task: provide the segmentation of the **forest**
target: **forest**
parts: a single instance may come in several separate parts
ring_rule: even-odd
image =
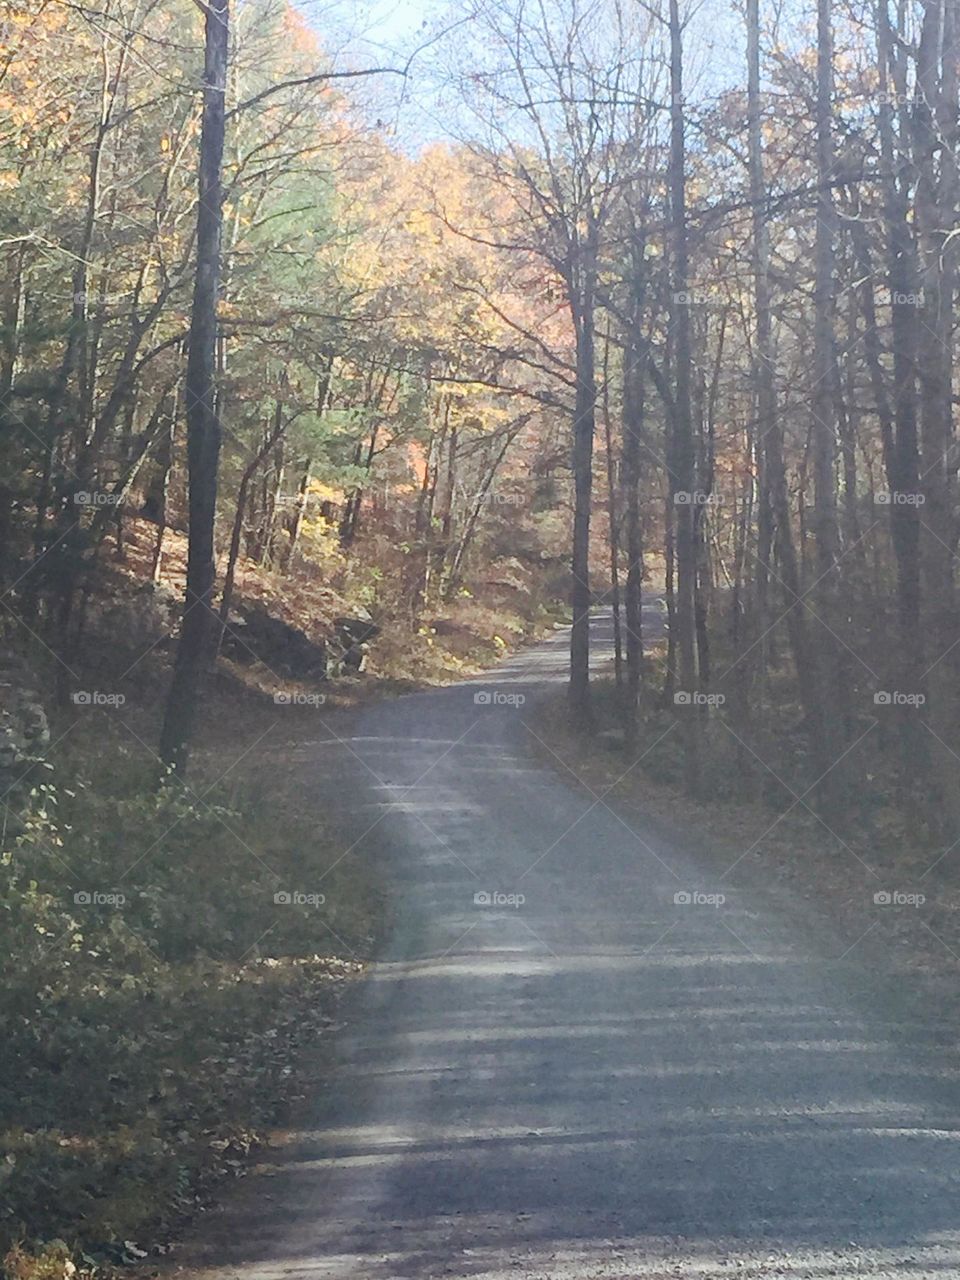
[[[955,358],[960,206],[960,6],[956,0],[819,0],[689,7],[681,0],[478,0],[429,17],[412,45],[371,57],[339,52],[321,12],[281,0],[4,0],[0,25],[0,561],[4,753],[3,903],[14,970],[6,1002],[20,1075],[37,1093],[25,1117],[14,1083],[0,1085],[0,1120],[21,1185],[0,1227],[11,1275],[54,1277],[63,1239],[99,1247],[150,1217],[138,1202],[99,1216],[85,1174],[60,1151],[65,1087],[40,1083],[70,1002],[116,1001],[110,1017],[81,1016],[57,1052],[94,1064],[105,1029],[133,1000],[177,1001],[189,966],[198,1022],[209,1016],[200,987],[224,993],[249,921],[172,924],[190,888],[171,859],[139,886],[137,929],[79,912],[67,864],[93,866],[79,881],[110,890],[136,840],[167,851],[170,829],[188,852],[242,807],[234,795],[200,807],[192,788],[224,776],[241,750],[257,760],[264,712],[243,716],[254,680],[267,703],[374,687],[412,689],[477,671],[565,621],[571,630],[562,723],[587,755],[611,752],[692,803],[761,806],[774,828],[793,810],[838,858],[883,848],[947,868],[960,835],[960,642]],[[340,926],[359,954],[368,931],[368,884],[347,883]],[[134,1158],[144,1186],[157,1174],[139,1138],[98,1155],[94,1181]],[[95,769],[118,775],[117,707],[143,752],[116,791]],[[599,612],[612,616],[613,660],[590,663]],[[31,1271],[26,1244],[56,1238],[44,1270]],[[138,1023],[116,1077],[125,1079],[148,1034]],[[172,1200],[194,1176],[168,1168]],[[281,671],[278,645],[307,655]],[[652,601],[664,620],[647,635]]]

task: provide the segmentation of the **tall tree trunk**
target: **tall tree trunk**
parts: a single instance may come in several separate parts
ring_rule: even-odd
[[[893,98],[904,102],[906,87],[895,51],[897,44],[889,23],[889,0],[877,0],[877,31],[880,99],[879,118],[880,153],[883,188],[883,213],[887,260],[887,283],[891,301],[894,443],[886,473],[890,494],[916,495],[919,490],[919,458],[917,412],[917,309],[914,304],[919,291],[916,248],[910,223],[908,187],[909,178],[900,176],[898,154],[901,143],[895,139]],[[920,524],[918,503],[893,500],[889,505],[891,536],[897,561],[898,613],[906,688],[914,688],[919,682],[923,652],[921,618]]]
[[[576,343],[576,379],[572,461],[575,493],[571,568],[572,574],[572,620],[568,698],[574,720],[581,729],[593,727],[590,691],[590,611],[592,600],[589,563],[596,391],[595,351],[596,244],[592,225],[588,230],[586,243],[577,247],[579,262],[574,266],[572,294]]]
[[[924,336],[919,348],[921,483],[925,500],[922,515],[921,565],[924,594],[928,700],[927,723],[936,740],[931,753],[942,816],[943,837],[952,843],[960,836],[960,815],[955,748],[957,653],[957,617],[954,566],[957,533],[955,511],[957,455],[953,424],[953,315],[956,286],[956,247],[952,231],[957,222],[957,59],[956,0],[926,0],[917,57],[917,90],[913,107],[916,175],[915,220],[920,250],[922,293],[921,323]]]
[[[0,345],[0,407],[5,409],[15,381],[20,354],[25,298],[24,279],[26,256],[26,245],[22,243],[13,247],[8,256],[10,275],[9,284],[4,294],[2,306],[2,325]]]
[[[408,561],[409,568],[408,589],[410,608],[411,629],[415,632],[419,630],[429,588],[430,562],[429,549],[439,466],[439,454],[442,447],[442,436],[435,433],[431,438],[429,452],[424,464],[424,472],[418,496],[414,524],[414,550]]]
[[[447,435],[447,459],[436,541],[434,549],[434,566],[433,575],[437,588],[438,599],[443,599],[446,593],[446,586],[450,555],[458,469],[459,434],[456,425],[451,425]]]
[[[623,682],[623,654],[621,616],[620,559],[620,536],[616,484],[616,468],[614,454],[610,399],[610,333],[608,324],[604,337],[603,361],[602,368],[603,392],[602,398],[606,464],[607,502],[614,650],[615,684],[619,690]]]
[[[783,608],[801,703],[806,713],[818,776],[829,766],[823,747],[823,720],[822,697],[809,636],[806,614],[800,600],[802,593],[801,576],[794,539],[783,449],[783,429],[776,393],[770,275],[770,252],[762,142],[760,76],[759,0],[747,0],[748,120],[748,157],[752,223],[752,243],[754,276],[756,423],[757,452],[762,464],[760,503],[762,521],[765,502],[772,527],[772,543],[784,592]],[[759,631],[751,633],[746,642],[761,645],[768,625],[765,598],[759,606]]]
[[[268,475],[272,475],[272,483],[268,491],[263,516],[262,548],[259,563],[270,568],[274,568],[274,550],[278,526],[277,513],[280,508],[286,471],[285,466],[285,443],[282,434],[274,447],[274,459],[272,471]]]
[[[283,571],[288,574],[296,562],[306,510],[313,459],[311,455],[303,460],[301,471],[301,476],[298,486],[294,517],[291,528],[287,551],[284,558]]]
[[[700,785],[699,728],[691,701],[698,690],[695,638],[696,549],[694,505],[696,501],[695,451],[692,424],[691,389],[692,368],[689,293],[689,257],[686,198],[685,114],[683,100],[683,42],[678,0],[669,0],[670,47],[670,85],[671,89],[669,183],[671,224],[673,229],[672,316],[675,391],[669,457],[671,489],[675,507],[676,583],[675,609],[679,696],[689,701],[682,719],[685,763],[685,783],[689,794],[697,794]]]
[[[846,629],[840,614],[840,543],[836,478],[837,418],[834,315],[837,218],[833,185],[836,179],[833,134],[833,37],[831,0],[817,0],[816,145],[818,192],[816,207],[814,313],[813,465],[816,514],[816,597],[821,625],[818,632],[825,691],[817,790],[827,810],[838,812],[843,799],[843,764],[846,693],[841,652],[841,632]]]
[[[156,584],[160,582],[162,575],[163,547],[168,515],[170,478],[173,464],[173,455],[179,400],[179,387],[175,387],[170,408],[169,420],[158,454],[159,477],[156,483],[156,520],[157,526],[151,568],[151,581]]]
[[[716,447],[716,421],[727,319],[724,315],[720,322],[713,368],[708,389],[700,380],[698,398],[698,420],[701,424],[701,476],[699,487],[702,500],[694,509],[694,531],[696,562],[695,618],[699,682],[702,689],[709,689],[712,673],[709,626],[712,609],[714,579],[711,552],[711,519],[710,505],[706,500],[714,495]]]
[[[219,651],[228,622],[241,546],[243,525],[250,483],[257,470],[281,438],[290,420],[283,417],[283,402],[278,398],[275,405],[273,426],[260,448],[243,471],[238,488],[236,507],[220,604],[217,646]]]
[[[677,508],[669,490],[664,500],[665,580],[665,599],[667,619],[667,648],[662,698],[664,707],[669,708],[674,705],[674,698],[677,688],[677,617],[676,594],[675,515]]]
[[[186,766],[189,743],[196,723],[198,703],[213,630],[212,602],[215,577],[214,540],[221,428],[215,410],[216,379],[217,315],[221,251],[223,186],[222,179],[225,126],[225,99],[229,50],[229,0],[208,0],[205,21],[205,61],[199,175],[196,264],[185,388],[187,426],[189,535],[186,592],[181,632],[160,742],[160,756],[165,763],[182,773]]]
[[[643,668],[642,608],[643,548],[640,504],[641,452],[644,412],[644,393],[645,383],[642,352],[644,339],[639,333],[640,314],[638,308],[624,352],[622,448],[626,525],[627,572],[625,594],[626,661],[628,697],[625,701],[625,728],[628,742],[632,744],[636,739],[638,709]]]

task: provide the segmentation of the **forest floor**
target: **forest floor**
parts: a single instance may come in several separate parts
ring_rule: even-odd
[[[923,976],[945,1022],[960,1032],[960,847],[939,842],[910,806],[889,801],[881,808],[851,804],[852,819],[829,823],[803,799],[804,786],[781,772],[776,755],[710,725],[702,735],[707,793],[695,800],[685,793],[677,714],[649,700],[642,711],[637,746],[628,750],[623,741],[620,697],[610,659],[599,668],[593,687],[596,722],[592,734],[579,734],[571,727],[562,695],[556,692],[536,704],[537,754],[591,796],[599,795],[629,822],[641,822],[671,843],[696,844],[719,885],[755,880],[808,903],[837,947],[861,953],[890,973]],[[903,800],[906,790],[890,764],[874,753],[863,766],[872,790]],[[784,707],[783,739],[796,734],[796,709]],[[653,644],[652,662],[662,661],[661,645]]]

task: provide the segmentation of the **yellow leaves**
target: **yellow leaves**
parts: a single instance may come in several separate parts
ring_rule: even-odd
[[[332,485],[312,477],[309,487],[309,494],[322,502],[328,502],[336,504],[342,503],[346,497],[342,487]]]
[[[171,141],[169,136],[165,134],[162,137],[160,141],[160,151],[163,153],[168,153],[171,149]]]
[[[383,149],[373,180],[369,174],[360,175],[349,199],[350,208],[361,210],[365,225],[351,244],[343,262],[344,277],[384,296],[387,311],[395,314],[394,327],[397,339],[445,353],[457,364],[465,347],[498,347],[512,340],[502,316],[517,314],[517,280],[504,276],[502,257],[483,240],[497,237],[484,234],[484,230],[502,221],[501,193],[475,173],[471,156],[445,144],[427,148],[417,160]],[[476,389],[452,390],[452,395],[465,398]],[[397,297],[410,300],[397,309]]]

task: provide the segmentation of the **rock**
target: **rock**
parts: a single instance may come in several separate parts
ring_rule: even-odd
[[[275,673],[292,678],[321,680],[327,677],[327,651],[323,642],[315,642],[302,631],[271,615],[260,605],[249,606],[239,602],[231,615],[231,620],[224,635],[222,651],[236,662],[245,663],[258,660]]]
[[[380,634],[381,629],[366,609],[359,608],[352,615],[336,617],[334,623],[336,641],[341,651],[340,662],[342,667],[360,673],[364,668],[370,642]]]
[[[430,624],[430,628],[433,633],[440,637],[447,637],[462,634],[469,629],[466,627],[449,619],[441,619],[434,619]]]
[[[183,608],[183,595],[164,583],[147,582],[140,585],[132,594],[118,593],[103,605],[96,619],[97,629],[114,637],[121,635],[132,648],[141,649],[158,644],[167,637],[173,637],[178,630]]]

